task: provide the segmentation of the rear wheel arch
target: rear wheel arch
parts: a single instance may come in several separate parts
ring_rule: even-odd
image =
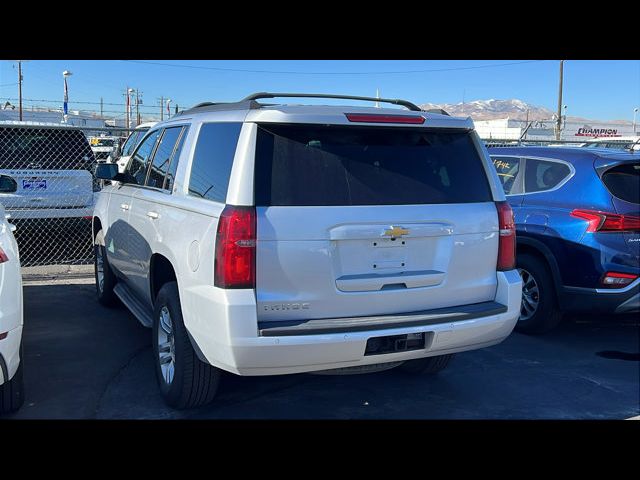
[[[99,217],[95,217],[93,218],[92,227],[92,237],[94,240],[96,236],[99,231],[103,229],[101,221]]]
[[[548,247],[538,240],[520,237],[522,238],[517,238],[516,254],[516,258],[522,254],[528,254],[537,257],[545,266],[551,274],[554,283],[556,298],[561,303],[561,295],[562,283],[560,271],[554,255]]]
[[[178,281],[176,273],[172,263],[168,258],[161,254],[157,253],[152,255],[150,263],[150,291],[152,300],[154,302],[160,290],[164,284],[174,281],[178,284]]]
[[[149,277],[150,279],[150,290],[151,299],[154,304],[159,293],[164,285],[174,281],[179,288],[179,283],[175,269],[171,261],[165,256],[159,253],[156,253],[151,256]],[[206,358],[187,328],[187,333],[191,343],[199,359],[207,364],[208,362]]]

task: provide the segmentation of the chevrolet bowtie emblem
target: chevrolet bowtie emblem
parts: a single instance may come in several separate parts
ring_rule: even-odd
[[[409,230],[402,227],[396,226],[391,226],[390,229],[385,230],[383,235],[385,236],[389,236],[393,238],[402,237],[400,236],[405,235],[409,234]]]

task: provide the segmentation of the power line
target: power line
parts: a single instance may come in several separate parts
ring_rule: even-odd
[[[85,101],[70,101],[67,103],[72,104],[102,105],[119,106],[126,106],[126,103],[93,102]],[[62,102],[60,100],[40,99],[29,99],[23,98],[23,102],[35,102],[52,103],[59,104]],[[140,104],[140,108],[156,109],[156,107],[152,105],[148,105]],[[17,98],[7,97],[0,97],[0,99],[5,100],[13,101],[18,100]]]
[[[453,71],[500,67],[546,61],[547,60],[531,60],[498,64],[477,65],[475,66],[430,69],[396,71],[368,72],[312,72],[290,71],[257,70],[247,69],[239,69],[181,64],[173,64],[161,62],[130,60],[121,60],[126,62],[182,68],[198,69],[220,71],[250,73],[275,74],[306,75],[377,75],[408,74]]]

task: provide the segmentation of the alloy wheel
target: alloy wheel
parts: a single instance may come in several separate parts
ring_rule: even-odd
[[[163,306],[160,311],[158,331],[157,337],[159,362],[163,379],[167,384],[171,384],[173,380],[175,372],[175,344],[172,320],[170,312],[167,306]]]
[[[525,321],[530,319],[536,312],[539,306],[540,298],[539,287],[533,275],[525,269],[519,268],[518,270],[522,280],[522,291],[521,314],[518,321]]]

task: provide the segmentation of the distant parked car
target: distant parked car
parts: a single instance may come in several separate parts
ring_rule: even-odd
[[[5,209],[0,204],[0,414],[15,411],[24,403],[22,337],[23,319],[22,286],[18,249],[13,233],[14,226],[7,222]]]
[[[517,232],[517,265],[523,280],[523,294],[521,316],[516,328],[522,332],[535,333],[547,331],[559,322],[562,312],[596,312],[619,313],[640,311],[640,154],[603,149],[536,147],[490,148],[488,149],[514,212]]]
[[[148,122],[146,123],[142,123],[136,127],[134,131],[129,136],[122,146],[119,152],[115,157],[112,155],[107,159],[107,163],[113,163],[114,161],[118,164],[120,173],[124,172],[131,155],[144,136],[157,122]]]
[[[99,136],[91,137],[88,139],[96,160],[99,163],[105,162],[113,153],[117,149],[120,138],[116,136],[110,136],[103,135]]]
[[[84,133],[76,127],[53,124],[30,122],[0,122],[0,201],[14,219],[27,218],[66,218],[91,216],[93,208],[93,194],[97,189],[93,176],[96,163],[94,155]]]
[[[68,248],[79,252],[82,231],[89,240],[90,222],[93,211],[95,192],[99,190],[99,182],[94,180],[96,161],[88,141],[83,131],[76,127],[52,123],[0,121],[0,201],[18,226],[17,238],[22,250],[23,264],[31,258],[34,250],[50,249],[51,233],[58,237],[70,231],[48,255],[65,255]],[[29,242],[29,248],[25,248],[25,242]],[[90,241],[88,245],[90,255],[91,247]]]

